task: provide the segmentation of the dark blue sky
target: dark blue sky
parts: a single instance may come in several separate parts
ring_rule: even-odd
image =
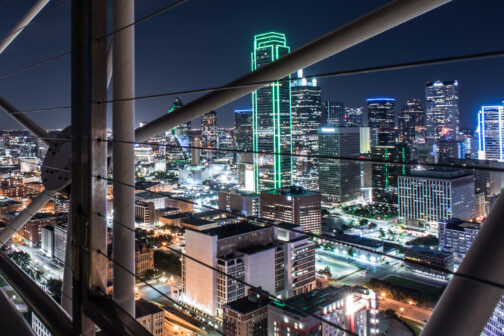
[[[292,50],[350,21],[387,2],[382,0],[311,0],[261,0],[247,1],[225,0],[188,0],[185,4],[138,25],[136,29],[137,95],[141,95],[221,85],[249,71],[253,35],[271,30],[285,33]],[[455,0],[449,4],[359,45],[305,70],[305,74],[319,73],[497,50],[502,49],[504,0]],[[504,99],[504,57],[489,60],[475,61],[390,72],[319,80],[325,99],[343,100],[347,106],[363,106],[367,97],[384,96],[396,98],[399,111],[405,99],[416,97],[424,99],[424,83],[428,81],[457,79],[460,84],[460,103],[462,126],[474,127],[476,111],[480,105],[498,103]],[[0,94],[21,110],[66,105],[70,103],[70,59],[66,58],[5,79],[0,79]],[[18,68],[70,50],[70,6],[66,5],[26,29],[0,57],[0,75]],[[36,0],[10,0],[0,8],[0,36],[4,36]],[[166,112],[174,97],[159,98],[136,103],[137,121],[148,121]],[[48,128],[64,127],[70,123],[70,111],[60,111],[28,114],[36,121]],[[219,126],[232,126],[233,108],[250,105],[250,96],[221,108],[218,112]],[[142,0],[136,2],[137,17],[141,17],[167,5],[169,0]],[[8,116],[0,116],[0,129],[18,127]],[[180,97],[186,102],[195,99],[195,94]],[[61,1],[52,0],[44,12],[55,6]]]

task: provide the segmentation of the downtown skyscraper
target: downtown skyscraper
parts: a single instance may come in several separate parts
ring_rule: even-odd
[[[482,160],[491,160],[504,161],[504,106],[500,105],[501,106],[482,106],[480,111],[478,113],[478,126],[477,130],[478,136],[478,158]]]
[[[380,146],[395,144],[395,99],[391,98],[371,98],[367,99],[368,117],[368,125],[371,131],[371,146],[382,145]]]
[[[233,133],[235,150],[248,151],[252,151],[252,108],[243,108],[239,109],[234,109],[234,128]]]
[[[399,131],[399,142],[411,145],[414,143],[425,143],[425,112],[422,107],[419,99],[406,100],[406,101],[401,112],[398,117]]]
[[[217,146],[217,117],[215,111],[211,111],[204,114],[201,118],[201,128],[202,144],[204,148],[209,148],[212,150],[203,150],[202,154],[208,161],[216,157],[218,153],[214,150]]]
[[[271,154],[254,154],[255,191],[281,188],[292,184],[292,157],[291,114],[291,90],[289,76],[268,86],[257,90],[252,93],[253,151],[273,153]],[[273,32],[255,35],[251,60],[251,67],[253,71],[276,60],[289,53],[290,49],[286,42],[286,38],[284,34]]]
[[[459,105],[458,82],[455,80],[451,81],[426,82],[426,123],[427,143],[432,144],[438,143],[441,140],[458,140],[459,126]]]
[[[328,158],[319,158],[319,189],[324,201],[339,203],[343,203],[357,199],[361,195],[360,186],[360,168],[358,162],[352,162],[348,160],[340,160]],[[319,155],[329,157],[343,157],[347,158],[352,157],[358,158],[360,155],[360,127],[339,127],[328,125],[322,126],[319,130]]]
[[[303,77],[303,70],[298,70],[298,80],[292,82],[291,88],[292,114],[292,149],[294,154],[300,154],[304,156],[293,157],[293,184],[309,190],[318,190],[317,161],[313,156],[318,154],[318,130],[321,118],[321,88],[318,86],[315,78],[308,80]]]
[[[324,101],[322,107],[322,116],[321,125],[343,126],[345,121],[345,107],[344,102],[338,101]]]

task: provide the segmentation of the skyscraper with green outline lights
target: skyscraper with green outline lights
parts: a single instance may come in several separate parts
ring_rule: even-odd
[[[281,188],[292,184],[292,156],[291,115],[291,96],[289,76],[279,81],[273,82],[269,85],[253,92],[252,97],[253,151],[270,152],[274,155],[254,154],[255,191]],[[286,38],[284,34],[273,32],[255,35],[251,61],[252,71],[270,63],[289,53],[290,49],[286,43]]]

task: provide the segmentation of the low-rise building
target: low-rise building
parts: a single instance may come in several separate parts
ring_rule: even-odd
[[[447,270],[451,272],[453,269],[453,257],[451,253],[449,253],[433,249],[432,249],[417,246],[406,249],[404,258],[407,266],[413,271],[425,275],[441,279],[447,279],[450,274],[441,270]]]
[[[330,287],[315,290],[295,296],[284,301],[274,301],[268,305],[268,335],[274,336],[287,335],[341,335],[342,331],[314,317],[316,315],[333,324],[349,330],[357,335],[372,335],[378,333],[378,303],[376,297],[376,293],[369,289],[357,286],[353,287],[343,286],[341,287]]]
[[[441,249],[446,252],[453,254],[453,259],[454,267],[458,268],[464,257],[481,228],[481,224],[459,220],[460,219],[454,219],[449,221],[439,223],[439,229],[438,236]]]
[[[267,297],[259,295],[251,292],[248,296],[242,298],[224,305],[223,310],[223,330],[225,335],[230,336],[267,336],[267,308],[270,301]]]
[[[143,299],[139,299],[135,301],[135,314],[136,320],[154,336],[163,336],[168,334],[164,326],[165,316],[164,310],[157,306]]]
[[[145,275],[148,270],[154,270],[154,250],[152,245],[137,241],[135,244],[135,265],[136,275],[141,277]]]

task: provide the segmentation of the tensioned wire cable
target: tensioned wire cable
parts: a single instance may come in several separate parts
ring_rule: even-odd
[[[288,231],[294,232],[317,239],[322,239],[350,247],[356,247],[351,244],[344,242],[335,238],[328,236],[321,237],[312,233],[293,228],[288,227],[293,224],[280,221],[275,221],[253,216],[246,216],[236,213],[216,208],[206,205],[201,205],[202,207],[222,213],[226,213],[238,217],[255,221],[262,224],[275,227],[279,227]],[[402,258],[382,252],[375,251],[371,249],[358,247],[359,249],[369,253],[371,253],[387,257],[397,260],[425,267],[456,276],[462,277],[466,279],[486,284],[500,289],[504,289],[504,285],[491,281],[449,270],[428,264],[412,260]],[[126,186],[139,190],[145,191],[156,195],[160,195],[175,200],[185,202],[191,204],[201,206],[196,202],[181,198],[175,197],[163,192],[156,192],[143,188],[100,176],[95,176],[96,178]]]
[[[383,71],[406,69],[421,66],[444,64],[454,62],[476,60],[504,56],[504,50],[492,52],[475,54],[435,59],[413,62],[391,65],[380,66],[333,72],[322,73],[314,75],[306,76],[303,78],[325,78],[345,76],[350,75],[365,74]],[[265,82],[258,82],[239,85],[228,86],[210,87],[198,89],[178,91],[174,91],[163,93],[113,100],[94,102],[97,104],[105,104],[124,101],[132,101],[165,97],[172,96],[206,92],[211,91],[217,91],[228,90],[253,86],[271,84],[272,80]],[[68,109],[72,109],[70,105],[66,106],[62,106],[44,108],[21,110],[11,114],[30,113]],[[284,78],[279,81],[296,81],[301,78]],[[9,115],[7,112],[0,115]]]
[[[45,59],[35,63],[25,66],[22,67],[16,70],[6,73],[0,75],[0,80],[3,79],[7,78],[16,74],[30,70],[39,66],[42,65],[46,64],[59,59],[70,55],[72,53],[68,52],[65,52]]]
[[[381,160],[380,159],[360,157],[343,156],[323,155],[315,154],[317,155],[290,153],[277,153],[265,151],[222,149],[213,147],[176,145],[147,142],[137,142],[109,139],[105,140],[99,139],[95,141],[102,141],[114,143],[137,144],[142,145],[159,147],[182,148],[205,150],[229,153],[246,153],[262,155],[279,156],[284,156],[306,158],[324,159],[331,160],[338,160],[356,162],[361,162],[373,164],[384,164],[400,166],[413,166],[415,167],[419,165],[427,167],[453,168],[455,169],[493,171],[504,173],[504,168],[479,166],[470,164],[440,163],[433,164],[429,163],[407,161],[407,162]]]
[[[146,21],[175,7],[187,1],[188,0],[178,0],[177,2],[173,3],[139,19],[130,24],[113,31],[102,37],[98,39],[99,41],[109,36],[111,36],[121,31],[130,27]],[[49,63],[58,59],[71,55],[71,51],[69,51],[45,59],[29,65],[20,68],[11,72],[0,75],[0,80],[14,75],[34,68],[44,64]],[[8,37],[27,27],[31,24],[38,21],[43,18],[55,11],[70,1],[66,0],[60,3],[43,14],[34,19],[28,24],[12,32],[3,38],[0,43],[4,41]],[[0,3],[0,7],[7,2]]]
[[[281,302],[292,309],[300,313],[309,315],[320,321],[340,330],[350,335],[358,336],[351,331],[321,317],[313,313],[308,312],[302,308],[305,307],[300,307],[277,297],[269,292],[251,284],[241,279],[216,268],[188,255],[174,249],[167,247],[172,251],[186,258],[193,260],[201,265],[221,274],[226,277],[240,283],[253,289],[255,293],[266,295],[270,298],[277,301]],[[126,268],[122,266],[118,263],[112,258],[107,256],[110,260],[118,265],[122,268],[126,270]],[[130,230],[131,229],[121,224],[120,225]],[[97,252],[101,254],[106,255],[100,251]],[[134,275],[133,273],[128,271],[128,273]],[[117,221],[113,221],[117,223]]]
[[[121,31],[130,27],[134,26],[138,24],[146,21],[156,16],[176,7],[187,1],[188,0],[179,0],[175,2],[162,8],[151,13],[139,19],[135,20],[131,23],[115,30],[109,33],[108,33],[100,38],[98,38],[98,42]]]
[[[488,171],[492,171],[504,173],[504,168],[485,166],[470,164],[444,163],[433,163],[409,161],[404,162],[383,160],[374,158],[344,156],[328,155],[318,155],[290,153],[277,153],[265,151],[222,149],[212,147],[176,145],[154,142],[143,142],[125,141],[109,139],[98,139],[94,141],[115,143],[134,144],[149,146],[162,147],[177,149],[183,148],[213,151],[228,153],[245,153],[261,155],[280,156],[286,156],[304,158],[310,158],[328,160],[337,160],[353,162],[360,162],[372,164],[381,164],[385,165],[419,167],[417,166],[435,168],[448,168],[466,170]],[[44,139],[56,141],[71,141],[73,138],[61,138],[56,136],[53,138],[36,138],[39,139]]]
[[[442,272],[467,279],[473,281],[481,283],[501,289],[504,289],[504,285],[487,280],[453,271],[416,261],[412,260],[408,260],[381,252],[380,252],[365,248],[359,248],[359,249],[370,253],[387,257],[397,260],[410,263],[419,266],[425,267]],[[206,205],[202,205],[203,207],[223,213],[228,213],[235,216],[244,218],[275,227],[281,226],[284,222],[275,222],[256,217],[249,217],[227,211],[214,208]],[[139,188],[135,186],[99,176],[94,176],[94,177],[140,190],[142,190],[150,193],[193,204],[197,204],[196,202],[174,197],[165,193],[151,191],[144,188]],[[292,232],[296,232],[316,239],[321,237],[311,233],[287,227],[281,227],[284,229]],[[355,247],[353,245],[343,242],[331,237],[323,237],[324,240],[351,247]],[[52,167],[47,167],[68,172],[71,171]],[[323,322],[329,323],[327,320]],[[288,225],[290,223],[284,223]],[[119,266],[123,268],[120,264]]]
[[[408,69],[410,68],[422,66],[437,65],[455,62],[475,60],[497,57],[504,56],[504,50],[482,53],[441,58],[419,61],[372,67],[362,68],[332,72],[321,73],[302,77],[306,79],[315,78],[322,78],[337,77],[361,74],[366,74],[384,71]],[[99,104],[105,104],[117,102],[158,98],[169,96],[204,92],[211,91],[219,91],[250,87],[252,86],[273,84],[271,82],[284,81],[296,81],[303,78],[285,78],[274,80],[255,82],[237,85],[211,87],[199,89],[179,91],[175,91],[155,94],[127,98],[107,100],[95,102]]]

